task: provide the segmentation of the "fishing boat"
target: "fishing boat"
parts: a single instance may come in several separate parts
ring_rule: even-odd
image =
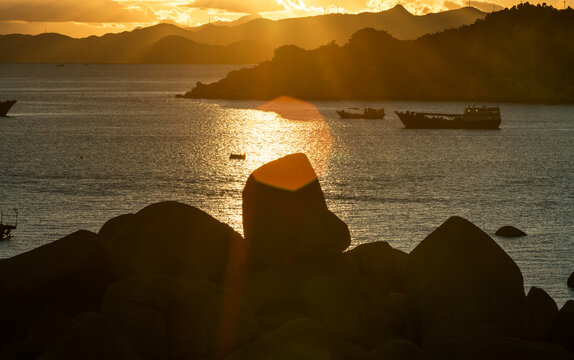
[[[237,153],[231,153],[229,159],[241,160],[245,160],[246,156],[246,154],[242,153],[243,154]]]
[[[346,119],[383,119],[385,115],[384,108],[364,108],[362,112],[356,112],[360,109],[354,108],[344,110],[338,110],[336,111],[341,118]]]
[[[12,209],[10,213],[6,215],[3,210],[0,213],[0,240],[5,240],[11,238],[13,235],[11,231],[17,229],[18,213],[18,209]],[[8,223],[5,223],[5,215],[12,218],[12,221]]]
[[[8,100],[4,101],[0,101],[0,116],[6,116],[9,111],[12,107],[17,101],[15,100]]]
[[[407,129],[499,129],[501,118],[499,107],[487,107],[467,106],[462,114],[439,113],[421,112],[414,112],[410,111],[402,112],[394,111]]]

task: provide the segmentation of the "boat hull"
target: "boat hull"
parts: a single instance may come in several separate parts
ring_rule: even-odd
[[[336,110],[337,114],[343,119],[383,119],[385,115],[383,111],[378,110],[371,113],[366,112],[360,113],[351,112],[343,110]]]
[[[18,102],[15,100],[10,100],[6,101],[0,101],[0,116],[6,116],[7,114],[15,103]]]
[[[501,121],[500,119],[490,119],[470,120],[466,120],[462,115],[452,118],[437,116],[432,116],[416,113],[405,113],[395,112],[403,124],[407,129],[481,129],[486,130],[499,129]]]

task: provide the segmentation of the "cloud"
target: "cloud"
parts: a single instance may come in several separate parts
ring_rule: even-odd
[[[52,22],[69,22],[67,21],[90,23],[126,23],[143,22],[152,20],[153,14],[142,7],[129,7],[123,2],[117,2],[113,0],[1,0],[0,3],[0,21]]]
[[[264,12],[273,12],[286,10],[284,6],[280,4],[280,2],[276,0],[254,0],[248,1],[226,0],[196,0],[187,6],[190,6],[188,7],[206,9],[216,9],[233,13],[241,13],[254,14]]]

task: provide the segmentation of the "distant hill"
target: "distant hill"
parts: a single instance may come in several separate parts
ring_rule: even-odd
[[[57,34],[43,34],[35,36],[17,34],[0,36],[0,62],[7,63],[257,63],[268,58],[273,49],[262,45],[244,41],[225,46],[200,44],[190,39],[191,31],[167,23],[154,26],[116,34],[109,34],[99,37],[94,36],[82,39],[76,39]]]
[[[470,7],[419,16],[413,15],[400,5],[396,5],[393,9],[377,13],[343,14],[332,14],[301,18],[293,18],[276,21],[260,18],[232,27],[213,25],[208,25],[196,30],[191,38],[198,42],[223,45],[238,41],[248,40],[264,44],[273,48],[285,45],[295,45],[307,49],[311,49],[334,41],[340,44],[346,43],[352,34],[363,28],[373,28],[379,30],[385,30],[398,39],[415,39],[425,34],[432,33],[473,23],[478,19],[483,18],[486,14],[477,9]]]
[[[466,8],[421,16],[414,16],[399,5],[392,9],[378,13],[363,13],[354,15],[334,14],[303,18],[287,19],[275,21],[252,16],[242,18],[235,22],[210,24],[195,28],[186,29],[170,24],[163,24],[121,33],[77,39],[57,34],[43,34],[35,36],[14,34],[10,35],[0,35],[0,62],[9,63],[194,63],[200,62],[213,63],[257,63],[270,59],[273,55],[273,49],[286,44],[293,44],[306,48],[314,48],[334,41],[343,44],[359,29],[367,27],[386,30],[399,39],[413,39],[424,34],[472,23],[477,19],[483,18],[485,14],[474,8]]]
[[[185,96],[196,98],[220,98],[269,99],[284,95],[305,99],[439,100],[544,102],[574,102],[574,40],[574,9],[559,10],[543,5],[522,4],[515,7],[487,15],[485,19],[468,26],[422,37],[414,41],[400,41],[384,31],[365,29],[356,32],[345,46],[331,44],[309,51],[293,46],[286,46],[276,49],[274,58],[253,68],[234,71],[217,83],[207,85],[200,83]]]

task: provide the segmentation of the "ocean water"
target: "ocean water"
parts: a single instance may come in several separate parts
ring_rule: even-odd
[[[196,81],[213,82],[240,65],[0,65],[0,99],[19,99],[7,118],[0,118],[0,206],[8,223],[11,209],[18,208],[18,227],[13,238],[0,243],[0,258],[7,258],[58,239],[81,228],[97,232],[106,220],[121,214],[135,212],[152,203],[165,200],[175,200],[194,205],[241,232],[241,192],[250,173],[262,164],[290,153],[305,151],[316,169],[330,209],[349,225],[354,245],[381,239],[407,252],[453,214],[467,218],[494,238],[515,260],[523,272],[526,289],[533,285],[547,290],[560,305],[574,296],[565,281],[574,269],[574,105],[498,104],[503,117],[500,131],[439,130],[405,130],[393,110],[461,112],[466,104],[421,102],[277,102],[175,99],[175,95],[191,89]],[[343,107],[385,107],[388,116],[383,120],[340,120],[334,111]],[[505,238],[493,236],[496,228],[511,224],[529,233],[525,238]],[[246,153],[246,160],[229,160],[229,153]]]

